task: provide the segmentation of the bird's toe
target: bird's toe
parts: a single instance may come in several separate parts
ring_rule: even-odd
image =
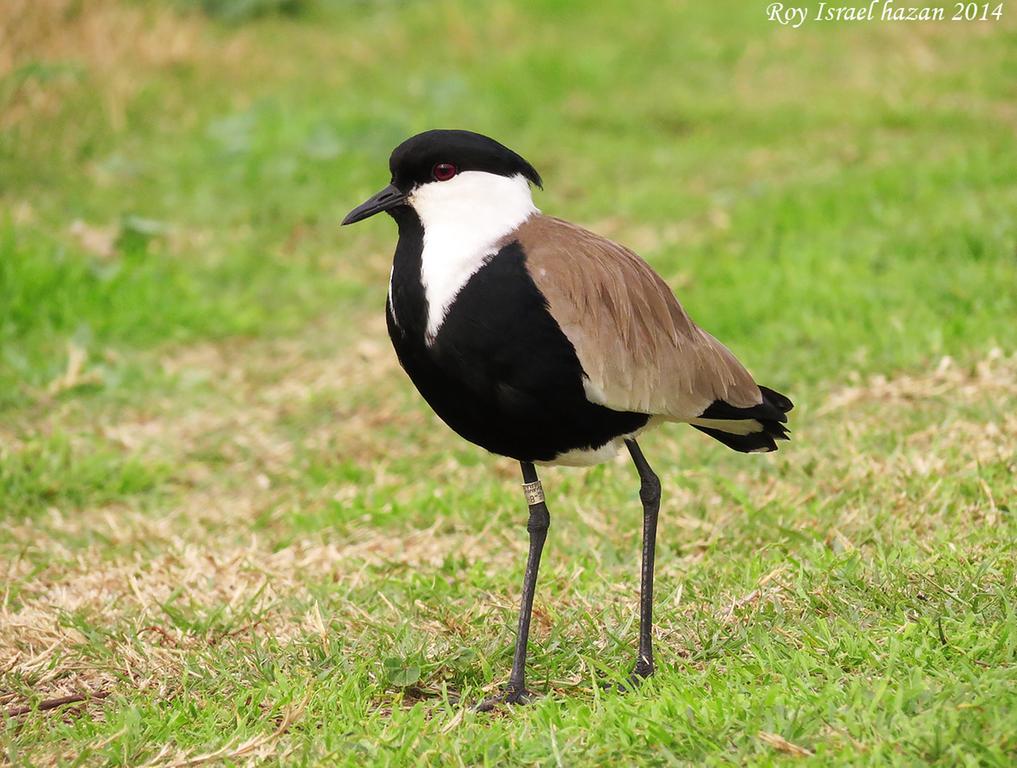
[[[613,690],[619,693],[627,693],[639,688],[644,681],[655,673],[655,669],[652,664],[648,665],[641,662],[638,662],[633,670],[625,677],[624,681],[619,683],[605,681],[601,684],[603,690]]]
[[[537,696],[524,688],[519,689],[509,688],[499,694],[484,699],[475,706],[475,711],[480,712],[486,712],[491,711],[503,705],[524,705],[529,704],[536,700]]]

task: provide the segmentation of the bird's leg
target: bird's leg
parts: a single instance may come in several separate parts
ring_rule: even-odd
[[[478,711],[488,711],[499,703],[528,704],[532,697],[525,687],[525,665],[527,653],[527,643],[537,576],[543,547],[550,524],[550,518],[539,479],[533,464],[529,462],[521,462],[524,492],[529,508],[527,528],[529,535],[529,551],[524,578],[515,649],[510,677],[504,693],[484,700],[476,706]]]
[[[640,598],[640,613],[638,658],[629,682],[635,683],[653,674],[654,668],[652,645],[652,614],[655,542],[661,492],[661,487],[659,479],[647,462],[640,448],[633,438],[625,441],[641,480],[640,497],[643,508],[643,531]]]

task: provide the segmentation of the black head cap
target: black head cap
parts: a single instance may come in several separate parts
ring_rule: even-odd
[[[481,171],[510,177],[520,174],[538,187],[542,187],[541,179],[534,167],[518,154],[496,141],[484,135],[464,130],[429,130],[407,139],[394,150],[390,158],[393,185],[406,192],[416,185],[435,181],[434,171],[438,165],[453,165],[456,172],[471,171]]]

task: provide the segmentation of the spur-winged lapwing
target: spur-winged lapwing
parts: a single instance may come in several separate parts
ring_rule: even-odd
[[[568,222],[541,214],[532,201],[530,184],[541,186],[540,174],[524,158],[489,137],[462,130],[430,130],[404,141],[390,156],[391,184],[348,214],[342,224],[353,224],[385,210],[396,220],[399,233],[390,280],[386,312],[389,333],[401,365],[438,416],[460,436],[490,451],[520,461],[528,510],[529,548],[512,670],[505,692],[480,704],[484,710],[499,702],[522,703],[531,697],[523,684],[528,632],[539,562],[550,520],[535,464],[590,465],[610,459],[624,443],[640,476],[643,525],[639,644],[633,681],[653,674],[651,623],[654,553],[661,484],[635,441],[640,432],[664,422],[685,422],[739,452],[775,451],[777,439],[787,439],[786,414],[793,406],[786,396],[759,385],[726,347],[694,324],[663,279],[632,251]]]

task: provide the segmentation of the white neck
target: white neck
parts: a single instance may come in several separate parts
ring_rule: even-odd
[[[407,200],[419,216],[424,232],[421,271],[421,280],[428,303],[427,342],[433,342],[451,305],[462,288],[494,253],[493,246],[538,210],[534,205],[527,180],[521,175],[509,177],[478,171],[463,171],[449,181],[427,183],[417,188]]]

